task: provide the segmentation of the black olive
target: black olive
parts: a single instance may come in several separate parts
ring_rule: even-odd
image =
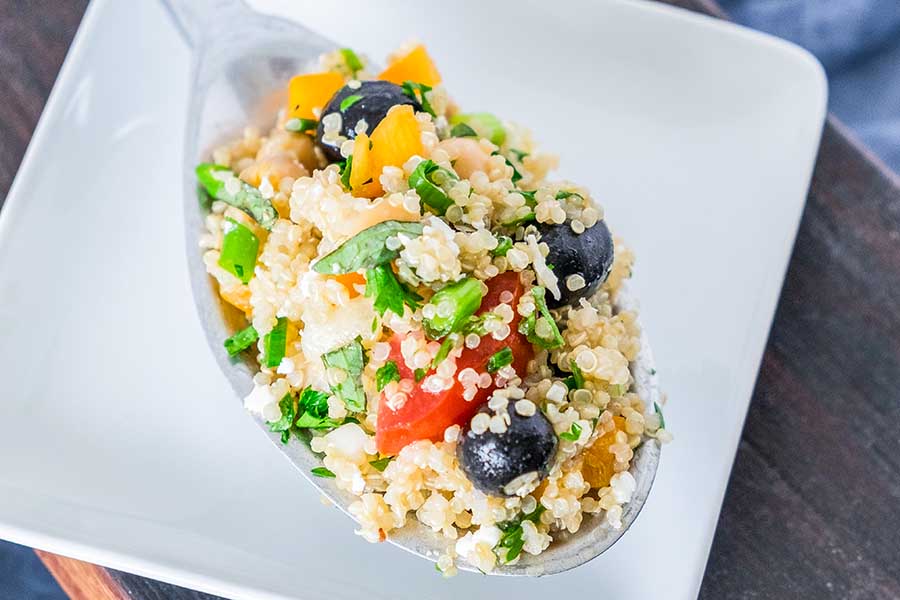
[[[576,304],[579,299],[591,296],[607,278],[613,262],[614,252],[612,237],[609,230],[603,221],[598,221],[595,225],[579,234],[575,233],[568,222],[560,225],[550,224],[538,224],[542,242],[546,243],[549,249],[546,262],[553,266],[553,271],[558,280],[561,298],[557,301],[550,292],[546,294],[547,303],[551,308]],[[582,288],[572,291],[566,285],[567,278],[572,275],[580,275],[586,284]]]
[[[340,134],[349,139],[354,139],[356,135],[355,127],[359,121],[364,119],[367,124],[367,132],[370,134],[385,116],[391,107],[397,105],[411,105],[417,111],[421,111],[422,107],[418,102],[404,93],[403,88],[391,82],[374,80],[376,81],[362,81],[356,89],[346,85],[335,93],[323,110],[316,133],[316,139],[329,161],[341,161],[340,147],[323,143],[322,138],[324,131],[322,122],[326,115],[339,112],[342,116]],[[341,111],[341,105],[346,99],[345,108]],[[347,100],[358,95],[359,99]]]
[[[558,441],[552,426],[544,414],[538,408],[532,416],[520,416],[516,411],[514,401],[509,401],[507,408],[510,420],[505,433],[494,433],[489,430],[477,435],[470,428],[463,435],[457,451],[462,469],[476,488],[487,494],[499,496],[513,496],[522,484],[535,483],[546,476],[555,453]],[[491,411],[485,406],[479,411],[491,415]]]

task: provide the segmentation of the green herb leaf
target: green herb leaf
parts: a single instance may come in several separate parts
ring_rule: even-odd
[[[277,368],[284,357],[286,349],[287,330],[288,322],[287,318],[283,317],[278,317],[276,324],[270,332],[264,336],[263,342],[264,346],[264,357],[263,361],[265,366],[271,368]]]
[[[458,179],[457,175],[450,171],[439,166],[431,160],[424,160],[418,164],[416,168],[409,176],[408,183],[411,188],[416,190],[424,205],[428,206],[437,214],[443,216],[448,208],[453,205],[453,201],[449,198],[448,191]]]
[[[414,377],[416,382],[420,382],[427,374],[428,370],[424,368],[418,368],[414,370]]]
[[[363,70],[364,66],[361,60],[353,50],[349,48],[341,48],[340,52],[348,69],[350,70],[351,74],[355,77],[357,73]]]
[[[562,439],[574,442],[578,440],[580,437],[582,430],[581,426],[575,421],[571,426],[570,430],[562,433],[558,436]]]
[[[226,218],[223,227],[224,233],[221,251],[218,264],[227,271],[233,274],[245,284],[249,282],[253,277],[259,246],[259,241],[256,235],[247,227],[230,218]]]
[[[525,157],[529,155],[529,153],[519,150],[510,147],[509,152],[521,163]]]
[[[658,403],[654,401],[654,408],[655,412],[659,415],[660,424],[659,429],[665,429],[666,425],[664,416],[662,408]]]
[[[505,256],[509,250],[513,248],[513,241],[511,237],[505,236],[500,236],[498,239],[498,243],[497,247],[490,252],[494,256]]]
[[[370,465],[380,472],[383,472],[394,457],[386,456],[369,462]]]
[[[295,422],[295,427],[302,429],[314,429],[318,430],[329,429],[333,429],[342,423],[328,417],[328,394],[314,389],[310,387],[306,387],[301,394],[298,403],[298,410],[299,416]]]
[[[492,152],[492,155],[504,156],[503,157],[507,165],[512,168],[513,172],[511,180],[514,184],[522,179],[522,175],[517,168],[509,158],[502,154],[498,151]]]
[[[435,313],[433,317],[423,319],[423,325],[428,336],[432,339],[439,339],[462,328],[473,314],[479,309],[483,297],[482,284],[478,279],[468,277],[457,282],[449,284],[433,295],[429,303],[435,307]]]
[[[437,117],[436,113],[426,96],[426,92],[430,92],[432,87],[424,84],[411,81],[405,81],[401,86],[405,95],[420,103],[424,111],[432,115],[432,117]]]
[[[560,200],[571,197],[577,197],[583,199],[583,196],[579,193],[566,190],[560,190],[555,194],[555,199]]]
[[[572,374],[570,377],[572,381],[572,385],[567,384],[570,390],[575,389],[583,389],[585,386],[585,382],[583,373],[580,367],[576,363],[574,359],[570,359],[569,364]]]
[[[337,476],[333,472],[328,469],[324,467],[318,467],[311,469],[311,472],[314,476],[324,478],[334,478]]]
[[[512,364],[514,357],[512,351],[509,347],[504,347],[491,356],[487,362],[486,369],[487,373],[494,373],[498,371],[503,367]]]
[[[259,335],[256,329],[252,325],[236,333],[224,341],[224,346],[230,357],[233,356],[248,348],[259,339]]]
[[[501,122],[495,115],[485,112],[479,113],[457,114],[450,118],[450,124],[454,126],[464,124],[476,133],[477,136],[486,138],[494,144],[498,146],[502,146],[506,139],[506,131]]]
[[[533,287],[531,292],[534,299],[537,310],[521,320],[519,326],[519,331],[527,336],[528,341],[544,349],[554,349],[564,346],[564,340],[547,306],[545,297],[546,293],[545,287]],[[550,335],[542,337],[537,333],[539,316],[546,322]]]
[[[350,191],[351,189],[350,178],[352,170],[352,166],[353,156],[351,155],[341,164],[340,171],[340,180],[344,188]]]
[[[298,118],[292,118],[287,121],[284,126],[287,131],[298,133],[304,133],[314,131],[318,126],[318,121],[314,119]]]
[[[386,387],[388,383],[396,381],[399,382],[401,378],[396,362],[392,361],[388,361],[376,370],[376,385],[377,391],[381,392]]]
[[[293,425],[295,414],[294,399],[290,394],[286,394],[279,402],[279,407],[281,411],[281,418],[276,421],[268,423],[270,431],[275,432],[282,432],[281,441],[286,444],[290,435],[290,430]]]
[[[343,112],[344,111],[356,103],[363,99],[362,95],[357,94],[353,94],[348,96],[342,100],[339,106],[339,110]]]
[[[547,509],[539,503],[535,510],[528,514],[522,515],[515,519],[497,524],[498,528],[504,533],[494,548],[495,552],[503,563],[509,563],[516,559],[520,554],[524,546],[524,531],[522,526],[522,522],[529,521],[536,525],[540,523],[541,514]]]
[[[451,137],[478,137],[478,133],[469,125],[465,123],[458,123],[452,127],[450,133]]]
[[[358,413],[366,409],[366,397],[360,379],[365,363],[362,345],[359,338],[346,345],[323,355],[323,361],[326,367],[343,370],[346,374],[346,378],[339,384],[332,386],[332,392],[342,400],[349,411]]]
[[[389,310],[402,317],[404,313],[404,305],[409,306],[414,312],[423,298],[398,281],[390,265],[384,264],[367,270],[366,277],[365,297],[373,297],[373,305],[378,314],[383,317],[386,311]]]
[[[446,359],[450,352],[457,344],[461,336],[456,333],[451,333],[444,338],[438,351],[432,361],[432,368],[436,369],[438,365]]]
[[[367,228],[360,232],[314,264],[313,269],[318,273],[331,275],[344,274],[364,269],[369,269],[387,263],[399,255],[399,249],[390,250],[386,246],[387,239],[403,234],[409,237],[419,237],[423,231],[423,224],[418,222],[386,221]]]
[[[259,190],[240,180],[236,176],[231,170],[223,166],[207,163],[202,163],[195,168],[198,179],[211,197],[224,202],[245,212],[255,219],[263,228],[270,230],[278,218],[278,213],[270,201],[263,198]],[[233,178],[238,182],[230,186],[225,184]],[[229,191],[229,187],[237,187],[236,191]]]

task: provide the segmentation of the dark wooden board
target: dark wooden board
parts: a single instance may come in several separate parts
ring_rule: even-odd
[[[833,119],[826,127],[811,190],[738,452],[700,595],[703,599],[812,598],[900,598],[900,180],[870,156]],[[86,4],[85,0],[0,0],[0,196],[4,199]],[[75,599],[130,598],[144,600],[201,600],[212,596],[61,557],[39,553],[68,593]],[[709,0],[669,0],[671,4],[724,17]]]

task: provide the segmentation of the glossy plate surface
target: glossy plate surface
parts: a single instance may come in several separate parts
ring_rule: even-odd
[[[561,153],[561,175],[592,187],[615,231],[626,238],[639,256],[633,288],[642,301],[642,319],[651,340],[663,387],[672,399],[665,416],[677,440],[663,452],[658,477],[643,513],[626,536],[602,557],[571,572],[535,581],[463,575],[442,581],[430,565],[389,545],[368,545],[354,536],[347,517],[324,505],[243,412],[207,346],[190,296],[181,204],[180,167],[188,77],[188,52],[157,3],[96,1],[90,7],[0,217],[0,514],[0,537],[231,597],[366,598],[576,597],[585,591],[618,598],[693,597],[698,588],[734,453],[799,218],[824,115],[825,87],[820,66],[796,47],[735,27],[653,4],[626,2],[461,2],[457,10],[411,2],[391,4],[396,18],[363,1],[342,3],[342,11],[356,16],[336,20],[328,2],[260,2],[257,7],[297,18],[332,39],[347,40],[376,59],[413,35],[429,43],[452,94],[467,109],[493,111],[530,125],[545,148]]]

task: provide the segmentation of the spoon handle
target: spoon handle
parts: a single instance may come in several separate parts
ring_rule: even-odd
[[[252,11],[243,0],[161,0],[163,5],[178,28],[183,38],[192,48],[196,48],[201,42],[205,34],[215,25],[242,14],[246,15]]]

